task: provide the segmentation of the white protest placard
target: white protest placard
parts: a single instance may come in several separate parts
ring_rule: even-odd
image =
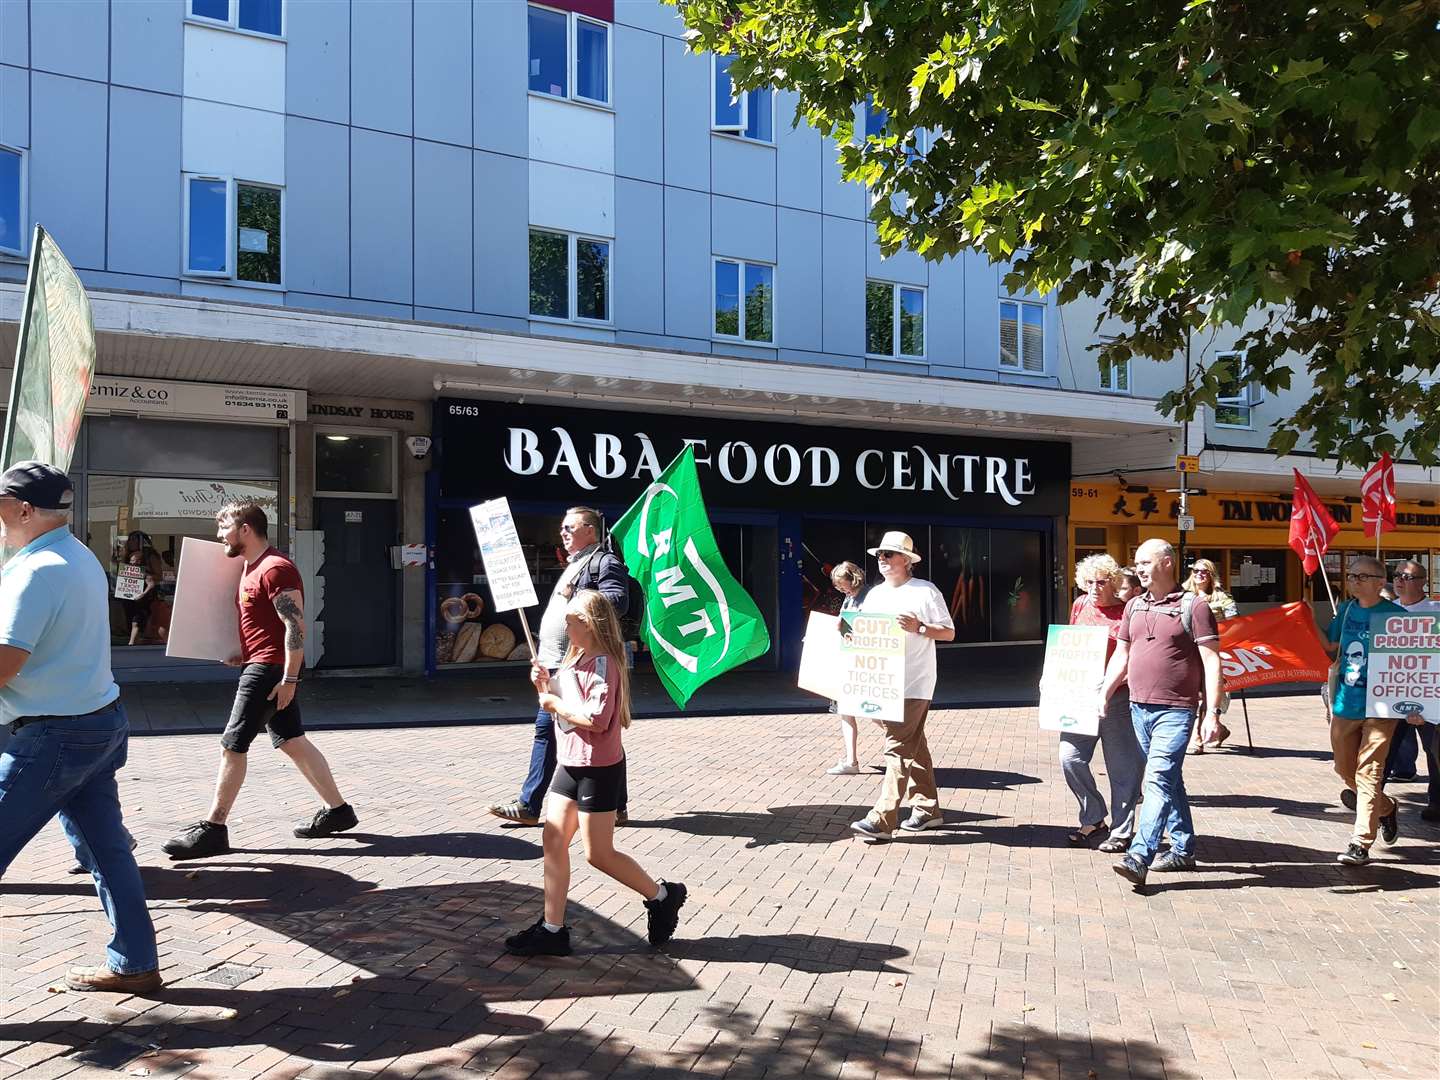
[[[240,654],[237,601],[239,582],[244,570],[244,558],[227,558],[223,544],[184,536],[182,542],[166,650],[166,656],[219,661],[224,662]]]
[[[1367,661],[1367,717],[1406,720],[1415,717],[1440,726],[1440,611],[1402,613],[1390,613],[1372,619],[1372,632]]]
[[[840,684],[836,700],[839,714],[899,723],[904,719],[905,657],[905,637],[895,616],[872,614],[857,611],[841,613],[848,632],[843,635],[840,648]]]
[[[538,602],[526,557],[521,545],[507,498],[501,497],[470,507],[471,520],[480,547],[488,585],[491,591],[494,612],[537,606]]]
[[[831,700],[838,699],[841,673],[841,637],[838,627],[838,617],[811,610],[808,618],[797,681],[797,687]]]
[[[1102,626],[1051,625],[1048,631],[1046,651],[1040,686],[1039,725],[1042,730],[1097,735],[1099,726],[1099,689],[1104,677],[1109,630]]]
[[[114,592],[114,598],[122,600],[137,600],[142,596],[145,590],[145,568],[141,566],[125,565],[120,567],[117,573]]]

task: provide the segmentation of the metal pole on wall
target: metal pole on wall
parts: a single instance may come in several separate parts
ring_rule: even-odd
[[[1191,385],[1191,350],[1192,332],[1187,328],[1184,376],[1185,409],[1182,424],[1182,454],[1188,455],[1189,450],[1188,439]],[[1187,530],[1182,527],[1179,531],[1179,560],[1176,570],[1178,579],[1183,580],[1186,563]],[[1188,473],[1181,471],[1179,480],[1180,516],[1184,519],[1188,514]]]

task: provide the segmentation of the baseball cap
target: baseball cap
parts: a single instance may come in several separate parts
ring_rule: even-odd
[[[73,503],[73,484],[66,474],[50,465],[34,460],[17,463],[0,475],[0,495],[13,497],[31,504],[38,509],[57,510],[70,510]]]

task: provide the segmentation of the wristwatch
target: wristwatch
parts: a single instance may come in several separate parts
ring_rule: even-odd
[[[927,635],[927,626],[923,622],[918,625],[918,633],[923,636]]]

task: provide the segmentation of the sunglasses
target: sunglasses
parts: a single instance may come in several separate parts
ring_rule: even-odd
[[[1197,569],[1192,572],[1195,577],[1211,577],[1211,572],[1203,569]]]
[[[1423,581],[1425,575],[1409,573],[1397,573],[1394,580],[1401,581]]]
[[[887,560],[891,558],[898,557],[904,554],[903,552],[881,549],[876,552],[878,558]]]
[[[563,534],[571,534],[582,529],[590,526],[585,523],[573,526],[561,524],[560,531]]]

